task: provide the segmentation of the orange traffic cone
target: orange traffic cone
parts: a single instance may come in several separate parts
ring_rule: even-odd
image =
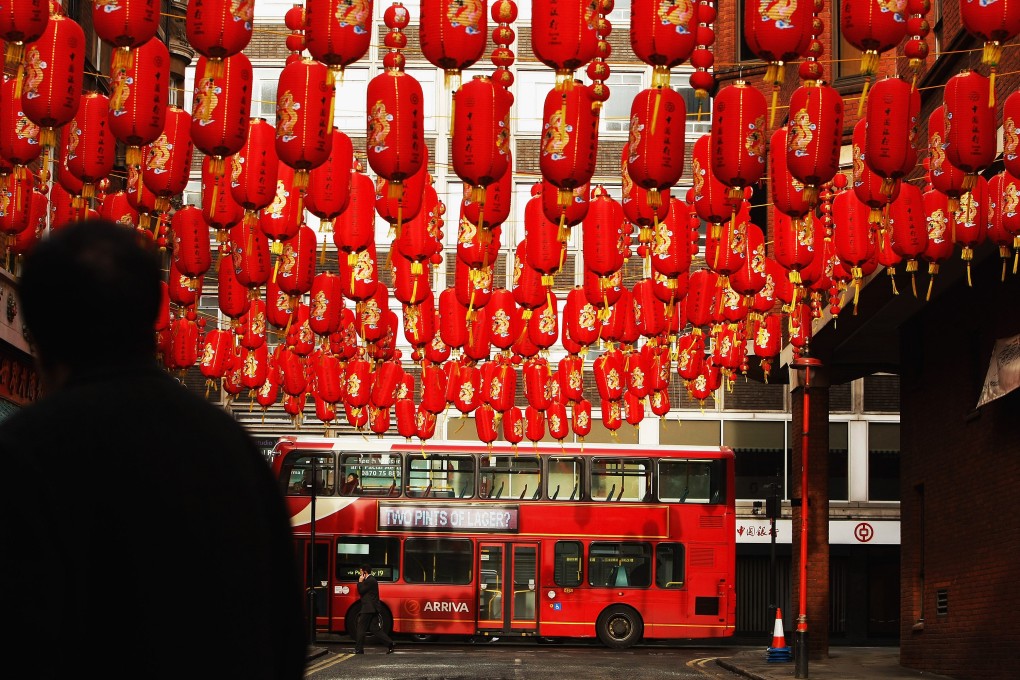
[[[781,609],[777,607],[772,642],[766,653],[766,660],[769,662],[783,662],[792,660],[792,652],[786,643],[783,628]]]
[[[772,642],[771,647],[777,649],[786,647],[781,610],[780,608],[777,608]]]

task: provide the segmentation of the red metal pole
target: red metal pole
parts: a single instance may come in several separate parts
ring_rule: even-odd
[[[807,645],[808,633],[807,610],[808,540],[808,482],[810,431],[810,378],[812,366],[804,367],[801,459],[802,470],[801,489],[799,589],[799,611],[796,631],[797,655],[795,671],[795,678],[808,678],[808,654]]]

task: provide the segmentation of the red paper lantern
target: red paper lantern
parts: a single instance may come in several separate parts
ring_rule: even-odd
[[[508,173],[509,161],[510,110],[513,96],[487,76],[476,76],[456,90],[453,96],[455,113],[452,134],[452,159],[454,172],[467,184],[475,188],[471,197],[474,202],[485,201],[485,193],[482,189],[494,183]],[[483,26],[481,45],[485,44],[484,25],[484,3],[478,1],[465,3],[458,0],[432,0],[436,5],[443,4],[464,14],[470,8],[481,11]],[[426,50],[424,38],[429,19],[423,14],[426,18],[422,25],[422,50]]]
[[[221,173],[218,177],[213,171],[214,158],[207,156],[203,160],[201,185],[202,189],[202,207],[203,215],[210,228],[220,232],[219,240],[223,242],[229,237],[225,234],[242,219],[243,209],[234,198],[231,190],[229,174]]]
[[[525,207],[525,238],[522,242],[527,265],[542,275],[542,285],[548,287],[552,285],[552,278],[559,270],[564,260],[566,252],[565,234],[561,234],[558,224],[547,219],[541,207],[541,196],[533,196]]]
[[[960,19],[968,32],[984,41],[982,63],[992,66],[993,72],[999,61],[1002,45],[1020,34],[1020,14],[1012,2],[971,2],[960,2]]]
[[[871,170],[884,178],[883,194],[890,195],[893,181],[902,177],[913,171],[917,160],[917,152],[913,145],[916,135],[921,103],[919,90],[899,78],[886,78],[876,83],[870,90],[867,112],[866,139],[864,147],[865,161]]]
[[[859,201],[852,192],[840,192],[833,201],[833,242],[836,254],[841,262],[850,269],[858,291],[863,274],[862,267],[866,261],[875,257],[877,247],[874,230],[868,220],[867,206]]]
[[[427,265],[420,267],[415,272],[414,263],[401,255],[391,253],[390,262],[393,275],[394,296],[403,304],[417,305],[424,301],[431,293],[431,270]]]
[[[407,304],[403,305],[403,323],[405,338],[416,350],[421,350],[430,344],[435,337],[436,327],[436,318],[434,298],[433,293],[429,290],[423,302],[417,305]]]
[[[332,231],[334,221],[348,206],[352,191],[352,177],[354,170],[353,144],[349,136],[333,126],[332,131],[331,151],[326,161],[310,172],[305,204],[307,210],[320,219],[320,231]]]
[[[419,38],[422,54],[430,63],[446,72],[447,76],[456,75],[479,60],[485,51],[488,35],[485,0],[421,0]]]
[[[315,275],[316,259],[318,243],[315,231],[306,226],[301,226],[294,236],[282,242],[282,248],[276,273],[276,281],[281,290],[293,296],[301,295],[310,292]]]
[[[378,269],[375,245],[373,244],[363,250],[350,253],[345,257],[341,255],[339,259],[339,271],[344,287],[344,297],[359,302],[367,299],[374,294],[378,286]]]
[[[455,381],[451,384],[455,389],[453,403],[462,414],[468,414],[475,410],[481,403],[481,373],[477,366],[470,364],[462,364],[457,372]]]
[[[663,3],[656,0],[634,0],[631,4],[630,29],[630,43],[633,51],[640,60],[654,68],[655,72],[668,83],[669,70],[681,64],[689,58],[695,46],[697,22],[697,3],[681,1]]]
[[[876,73],[880,54],[897,46],[906,37],[907,25],[906,3],[891,6],[878,0],[844,0],[840,6],[839,19],[842,36],[852,45],[863,52],[861,67],[862,74],[869,75]]]
[[[42,238],[47,226],[48,201],[45,194],[36,188],[31,194],[28,223],[25,229],[18,233],[8,247],[10,251],[16,255],[27,255]]]
[[[886,236],[890,236],[891,244],[894,251],[903,258],[908,260],[905,271],[912,273],[918,269],[917,260],[924,251],[928,241],[927,225],[922,193],[919,187],[905,182],[900,188],[899,195],[889,206],[889,225]]]
[[[170,351],[167,359],[168,367],[180,369],[186,368],[194,365],[198,356],[198,348],[199,330],[196,322],[186,318],[179,318],[171,323],[170,336]]]
[[[277,167],[275,194],[273,200],[258,213],[259,226],[272,243],[270,248],[274,254],[281,254],[282,242],[295,236],[302,223],[302,207],[298,192],[294,185],[295,181],[295,171],[281,161]]]
[[[112,172],[115,160],[115,141],[108,132],[107,120],[109,101],[106,96],[94,92],[82,95],[78,112],[75,117],[65,128],[69,140],[64,152],[64,164],[68,171],[83,183],[82,197],[91,198],[94,194],[94,186]]]
[[[750,222],[750,208],[745,204],[734,218],[723,223],[720,227],[717,234],[710,233],[706,239],[705,256],[705,261],[708,267],[719,276],[727,277],[740,268],[746,255],[746,236],[747,226]],[[727,285],[724,281],[721,285]]]
[[[929,116],[928,122],[929,154],[929,168],[931,184],[936,190],[946,195],[949,199],[949,211],[955,211],[960,195],[966,191],[969,183],[966,172],[952,163],[947,157],[946,146],[948,142],[948,132],[945,106],[940,106],[935,108]]]
[[[48,0],[23,0],[7,3],[0,8],[0,39],[7,43],[6,64],[13,71],[17,69],[24,56],[24,46],[39,39],[46,30],[50,17],[50,4]]]
[[[988,181],[983,177],[979,176],[973,188],[960,197],[959,208],[954,216],[955,224],[952,235],[954,242],[962,248],[961,257],[967,264],[969,278],[970,262],[973,258],[974,249],[986,241],[988,221]]]
[[[525,425],[523,413],[519,407],[515,406],[504,412],[502,420],[502,432],[504,440],[514,446],[523,440],[525,432]]]
[[[533,53],[539,60],[565,77],[575,70],[584,66],[595,57],[598,38],[596,27],[597,14],[595,3],[584,4],[570,0],[535,0],[532,4],[532,17],[557,17],[556,21],[533,21],[531,41]]]
[[[170,58],[167,46],[156,37],[135,48],[131,64],[114,67],[115,55],[111,56],[109,125],[114,137],[127,146],[126,161],[128,165],[139,165],[142,161],[141,147],[156,140],[164,130],[170,82]]]
[[[19,234],[29,227],[32,207],[32,195],[34,190],[35,182],[33,174],[25,173],[0,176],[0,232],[8,234]]]
[[[277,183],[279,168],[279,162],[275,148],[275,128],[263,119],[254,117],[249,123],[248,136],[242,149],[231,158],[231,190],[234,200],[245,210],[244,221],[253,224],[257,218],[257,212],[271,204],[277,195]]]
[[[622,196],[622,205],[625,218],[633,224],[646,229],[652,226],[658,221],[665,219],[669,211],[669,200],[670,194],[668,189],[664,192],[659,192],[658,206],[654,209],[650,204],[649,191],[634,183],[630,176],[628,160],[629,156],[629,142],[623,146],[621,157]]]
[[[691,259],[688,222],[689,208],[685,203],[675,198],[670,198],[670,211],[665,220],[660,222],[653,228],[652,241],[649,250],[649,257],[652,269],[673,281],[670,287],[675,287],[677,277],[689,271]]]
[[[373,181],[361,171],[353,171],[350,177],[350,192],[347,205],[336,218],[333,231],[333,240],[338,249],[346,253],[359,252],[374,244],[375,224],[375,198]]]
[[[304,31],[305,45],[310,55],[330,68],[330,77],[334,80],[336,74],[365,55],[368,49],[372,34],[373,0],[306,0],[305,5],[306,22]]]
[[[249,309],[248,289],[239,282],[233,268],[229,253],[221,253],[217,266],[217,300],[220,311],[226,316],[232,319],[237,319],[243,316]]]
[[[225,374],[233,354],[233,334],[229,331],[218,329],[213,329],[206,334],[198,364],[202,375],[210,379],[221,379]]]
[[[594,101],[590,90],[578,80],[571,79],[560,82],[547,95],[544,102],[543,131],[541,143],[540,168],[542,176],[559,189],[559,204],[563,207],[570,206],[572,199],[571,190],[590,181],[595,169],[598,141],[598,116],[593,106]],[[545,0],[559,6],[570,3],[554,0]],[[535,31],[533,42],[538,37]]]
[[[268,240],[257,225],[249,224],[243,222],[231,228],[229,232],[233,266],[237,280],[244,286],[250,289],[254,289],[263,285],[269,280],[271,272],[271,265],[269,245]]]
[[[328,70],[323,64],[311,58],[304,58],[286,65],[280,75],[277,88],[276,111],[276,151],[280,160],[295,170],[294,188],[302,192],[307,188],[309,171],[320,166],[328,159],[331,150],[335,91],[333,84],[327,77]]]
[[[582,229],[584,260],[585,269],[601,277],[606,277],[622,268],[624,261],[622,242],[625,227],[625,219],[622,206],[600,185],[595,190],[586,216],[582,222]]]
[[[39,139],[41,146],[52,149],[57,143],[57,129],[73,119],[78,110],[84,74],[85,47],[86,42],[83,30],[77,22],[59,14],[52,14],[41,36],[26,47],[24,63],[25,74],[21,92],[21,103],[25,116],[41,128]]]
[[[812,36],[814,7],[813,3],[803,2],[773,3],[759,4],[757,8],[748,7],[744,14],[743,36],[752,52],[768,64],[764,79],[766,83],[780,84],[784,83],[784,65],[806,55]]]
[[[247,56],[242,53],[223,58],[218,66],[214,67],[206,56],[199,57],[195,73],[192,112],[191,135],[195,146],[204,154],[210,157],[210,172],[217,178],[225,173],[225,159],[240,151],[247,137],[253,91],[253,69]]]
[[[243,360],[239,378],[242,385],[251,390],[257,390],[266,383],[269,373],[269,362],[268,347],[264,344],[257,348],[251,349],[243,349],[242,354]]]
[[[996,143],[996,111],[989,99],[990,79],[974,71],[966,71],[952,77],[947,81],[944,94],[945,104],[945,135],[944,139],[946,158],[950,163],[968,174],[964,189],[973,188],[978,173],[993,163],[997,152]]]
[[[816,202],[819,187],[832,179],[839,167],[839,155],[842,144],[843,126],[843,97],[832,87],[813,81],[794,90],[790,103],[790,119],[786,145],[787,165],[791,174],[805,185],[804,197],[811,206]]]
[[[507,168],[499,178],[485,186],[483,199],[476,197],[474,189],[469,185],[465,183],[464,196],[461,206],[461,213],[468,221],[482,229],[492,230],[498,227],[510,217],[513,192],[513,174],[509,169],[512,165],[512,157],[511,150],[506,148],[506,158]]]
[[[169,207],[170,198],[183,192],[189,180],[193,153],[193,145],[190,134],[191,116],[184,110],[174,106],[166,108],[166,121],[163,131],[150,143],[143,150],[144,171],[142,177],[147,189],[156,196],[155,209],[159,212],[166,212]]]
[[[384,313],[388,310],[388,291],[386,287],[381,285],[376,285],[372,295],[356,304],[357,317],[356,328],[359,336],[366,342],[375,342],[381,340],[387,333],[389,320]]]
[[[482,404],[477,410],[475,414],[475,419],[476,433],[480,441],[487,444],[491,444],[497,437],[495,415],[493,407],[488,404]]]
[[[395,185],[399,185],[420,170],[425,161],[426,149],[423,133],[424,97],[420,83],[412,76],[398,69],[388,69],[369,81],[367,92],[367,156],[370,166],[376,173]]]
[[[590,433],[591,429],[592,415],[591,417],[592,406],[590,401],[586,399],[582,399],[572,405],[571,412],[571,428],[575,435],[582,439]]]
[[[787,154],[781,151],[787,149],[788,127],[784,126],[774,131],[770,140],[770,148],[777,151],[769,154],[770,195],[776,210],[790,217],[797,219],[803,218],[812,208],[805,193],[805,185],[790,172],[787,160]]]
[[[195,0],[188,3],[185,21],[185,29],[188,42],[201,55],[208,59],[213,72],[209,75],[217,75],[223,61],[245,49],[251,40],[253,29],[254,2],[239,2],[235,0]]]
[[[501,244],[501,231],[499,227],[492,229],[479,228],[462,215],[458,223],[458,234],[456,250],[457,256],[456,262],[474,268],[487,268],[497,260]]]
[[[683,98],[679,93],[668,87],[657,87],[640,91],[632,102],[629,132],[627,166],[630,177],[636,184],[649,191],[648,198],[653,209],[662,201],[658,193],[675,184],[683,174],[685,147],[686,109]]]
[[[39,143],[40,128],[25,115],[21,97],[17,95],[17,78],[9,78],[0,85],[0,155],[9,164],[25,166],[39,158],[42,148]]]
[[[739,79],[735,84],[724,88],[716,95],[712,115],[712,130],[710,136],[710,158],[712,174],[721,182],[730,188],[728,194],[731,200],[742,198],[744,189],[758,182],[764,172],[767,136],[766,121],[766,101],[761,92]]]
[[[713,172],[711,161],[711,135],[702,135],[695,143],[692,152],[693,205],[698,217],[707,222],[717,225],[732,217],[735,207],[734,203],[743,199],[743,191],[731,199],[729,195],[729,187],[718,179]]]
[[[545,303],[533,312],[528,321],[528,335],[532,343],[541,349],[548,349],[553,345],[559,336],[559,328],[556,296],[550,292]]]
[[[123,224],[126,226],[137,227],[139,222],[139,216],[137,211],[131,205],[125,191],[118,191],[107,195],[103,198],[99,208],[100,216],[104,219],[113,222]]]
[[[894,180],[888,181],[871,169],[867,161],[866,147],[869,125],[867,120],[862,119],[855,125],[852,141],[852,185],[854,193],[859,200],[870,208],[869,221],[873,224],[880,224],[882,217],[882,210],[898,195],[901,182]]]
[[[518,245],[515,251],[514,268],[512,278],[512,292],[517,305],[528,310],[533,310],[542,304],[545,300],[545,292],[542,282],[542,274],[528,263],[527,251],[528,245],[525,238]]]
[[[1002,111],[1003,127],[1003,161],[1006,169],[1013,177],[1020,177],[1020,90],[1009,95],[1003,103]]]
[[[525,426],[525,436],[531,441],[536,443],[544,438],[545,434],[545,416],[543,411],[530,405],[524,410]]]
[[[560,195],[557,187],[544,178],[539,184],[533,186],[532,192],[535,196],[536,186],[541,197],[541,204],[543,212],[547,219],[560,225],[561,230],[565,231],[569,228],[581,223],[586,216],[589,208],[590,183],[585,183],[571,189],[572,199],[566,206],[560,204]],[[624,179],[629,182],[629,177]]]
[[[205,274],[211,266],[211,258],[209,229],[199,208],[192,206],[186,206],[174,213],[171,222],[171,227],[173,234],[173,261],[180,272],[188,277],[196,278]]]
[[[611,349],[595,359],[593,366],[593,373],[598,391],[603,403],[607,401],[621,400],[626,379],[624,373],[624,360],[623,355],[618,349]]]
[[[809,215],[803,219],[794,220],[782,213],[776,212],[774,216],[774,253],[776,261],[789,272],[789,281],[798,286],[801,282],[800,271],[809,266],[815,256],[815,231],[819,226],[813,216]]]
[[[746,306],[750,305],[753,297],[765,287],[767,281],[765,245],[764,236],[762,229],[749,221],[746,225],[743,243],[743,255],[740,259],[739,268],[731,273],[729,280],[732,290],[745,298]]]
[[[129,2],[97,2],[93,5],[92,12],[93,29],[100,38],[116,49],[115,53],[119,55],[121,62],[131,59],[132,50],[155,36],[158,30],[161,19],[161,0],[133,0]]]

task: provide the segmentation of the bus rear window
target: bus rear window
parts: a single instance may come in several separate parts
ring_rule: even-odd
[[[434,584],[455,584],[464,585],[470,583],[472,578],[473,544],[471,540],[465,539],[430,538],[409,538],[405,540],[404,553],[404,580],[409,583]]]

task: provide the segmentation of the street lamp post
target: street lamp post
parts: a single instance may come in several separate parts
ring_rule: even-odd
[[[795,663],[795,678],[808,678],[808,621],[807,617],[808,531],[809,506],[808,501],[808,484],[810,432],[810,388],[812,375],[821,367],[821,361],[815,357],[799,356],[790,363],[798,373],[803,392],[803,398],[801,456],[801,483],[799,561],[799,608],[795,639],[794,659]]]

